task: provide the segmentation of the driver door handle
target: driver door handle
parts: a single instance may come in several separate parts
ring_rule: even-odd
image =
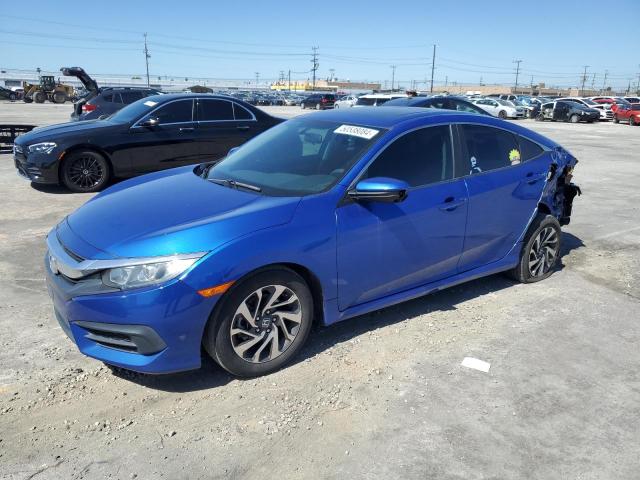
[[[467,199],[463,197],[456,200],[454,197],[449,197],[441,204],[437,207],[442,211],[450,212],[453,211],[464,204]]]

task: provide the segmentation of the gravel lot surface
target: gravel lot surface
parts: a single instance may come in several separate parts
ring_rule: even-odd
[[[584,194],[575,200],[572,224],[564,228],[562,265],[548,280],[532,285],[518,285],[498,274],[313,332],[299,361],[274,375],[254,380],[235,380],[209,360],[200,371],[157,377],[112,372],[101,363],[81,355],[56,324],[43,279],[44,236],[61,219],[90,198],[91,194],[70,194],[59,188],[33,187],[16,176],[11,155],[0,156],[0,479],[160,478],[403,479],[638,479],[640,443],[640,187],[640,127],[609,124],[544,124],[527,120],[519,122],[560,142],[581,160],[574,175]],[[0,123],[48,124],[67,121],[70,105],[6,103],[0,103]],[[459,363],[468,355],[491,363],[489,373],[464,368]],[[264,108],[282,117],[300,114],[299,107]]]

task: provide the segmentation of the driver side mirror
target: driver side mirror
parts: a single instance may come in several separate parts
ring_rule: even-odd
[[[388,203],[395,203],[404,201],[408,194],[409,185],[405,182],[397,179],[382,177],[377,177],[359,181],[355,187],[347,192],[348,197],[356,201],[364,201]]]
[[[138,124],[139,126],[152,128],[158,126],[160,122],[159,123],[159,118],[155,117],[149,117]]]

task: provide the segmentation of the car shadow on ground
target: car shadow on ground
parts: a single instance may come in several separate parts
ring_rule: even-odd
[[[73,192],[62,185],[50,184],[42,184],[31,182],[31,186],[33,189],[43,193],[51,194],[66,195],[76,194],[81,195],[82,193]],[[120,178],[111,178],[104,187],[101,191],[103,191],[108,188],[124,180]]]
[[[310,359],[335,345],[343,343],[366,333],[387,327],[405,320],[439,311],[455,311],[458,305],[474,298],[514,286],[515,282],[503,273],[487,276],[427,295],[344,321],[328,327],[314,326],[304,348],[290,366]],[[203,352],[201,369],[181,373],[162,375],[147,375],[113,368],[114,375],[153,389],[170,392],[185,392],[209,389],[225,385],[236,378],[229,374],[216,364],[207,354]],[[562,257],[574,250],[585,246],[582,240],[569,233],[563,232],[561,257],[556,269],[556,273],[564,268]]]

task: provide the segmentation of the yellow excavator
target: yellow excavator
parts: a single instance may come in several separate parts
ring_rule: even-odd
[[[53,103],[62,104],[69,100],[71,100],[74,94],[74,88],[70,85],[63,84],[56,81],[54,76],[40,76],[40,84],[31,84],[25,81],[23,85],[24,92],[23,97],[23,101],[27,103],[43,103],[47,100]]]

